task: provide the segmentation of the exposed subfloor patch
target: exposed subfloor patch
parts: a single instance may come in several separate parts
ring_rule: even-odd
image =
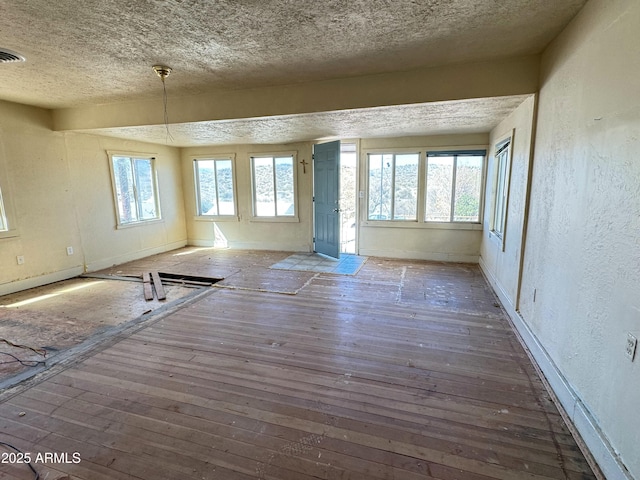
[[[313,279],[316,274],[304,271],[292,272],[274,271],[266,267],[256,265],[248,269],[245,269],[233,274],[213,286],[219,288],[234,289],[276,293],[290,295],[295,295],[308,284]]]
[[[316,253],[296,253],[271,266],[270,268],[283,270],[306,271],[321,273],[328,273],[344,275],[356,275],[367,259],[367,257],[349,254],[341,254],[339,260]]]
[[[190,288],[180,285],[165,285],[166,301],[155,300],[145,301],[143,294],[142,283],[93,278],[74,278],[52,284],[0,297],[0,338],[8,341],[0,341],[0,381],[25,371],[32,367],[46,366],[57,355],[95,336],[164,307],[194,292],[194,288]]]

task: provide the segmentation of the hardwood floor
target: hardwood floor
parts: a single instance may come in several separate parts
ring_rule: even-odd
[[[39,452],[79,453],[80,463],[34,463],[42,478],[123,479],[248,479],[451,480],[588,479],[594,477],[476,266],[370,258],[355,277],[267,269],[282,256],[275,254],[209,252],[207,257],[189,256],[198,274],[212,274],[223,267],[231,275],[204,296],[132,334],[95,350],[93,354],[20,390],[0,404],[0,440],[34,456]],[[34,478],[26,465],[0,464],[0,478]]]

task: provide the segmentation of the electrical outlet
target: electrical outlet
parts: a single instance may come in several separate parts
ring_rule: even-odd
[[[629,332],[627,335],[626,347],[625,348],[625,353],[630,359],[632,361],[634,360],[635,354],[637,347],[637,338]]]
[[[24,256],[20,255],[16,257],[17,264],[19,265],[23,265],[25,262]]]
[[[72,246],[68,246],[66,249],[67,253],[68,256],[69,254],[69,256],[74,254],[74,251]]]

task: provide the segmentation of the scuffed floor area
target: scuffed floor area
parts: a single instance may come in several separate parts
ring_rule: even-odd
[[[185,249],[118,266],[113,274],[135,274],[147,270],[185,272],[207,276],[225,276],[225,280],[132,330],[95,344],[95,348],[67,364],[54,366],[34,379],[0,393],[0,440],[32,455],[63,455],[71,461],[33,463],[42,478],[96,480],[307,480],[328,479],[371,480],[542,480],[546,479],[587,480],[595,478],[477,265],[370,258],[355,276],[269,269],[271,265],[287,257],[288,253]],[[31,474],[25,464],[0,464],[0,475],[17,480]]]
[[[0,382],[32,368],[43,367],[63,352],[84,342],[91,341],[92,337],[108,335],[113,328],[154,312],[158,309],[193,293],[194,289],[175,285],[165,285],[167,299],[160,302],[156,297],[151,301],[145,301],[142,290],[142,283],[128,281],[90,278],[76,278],[0,297]]]

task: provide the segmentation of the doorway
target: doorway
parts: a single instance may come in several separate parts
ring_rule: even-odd
[[[340,253],[349,254],[357,254],[357,208],[357,143],[341,143],[340,148],[340,241]]]

